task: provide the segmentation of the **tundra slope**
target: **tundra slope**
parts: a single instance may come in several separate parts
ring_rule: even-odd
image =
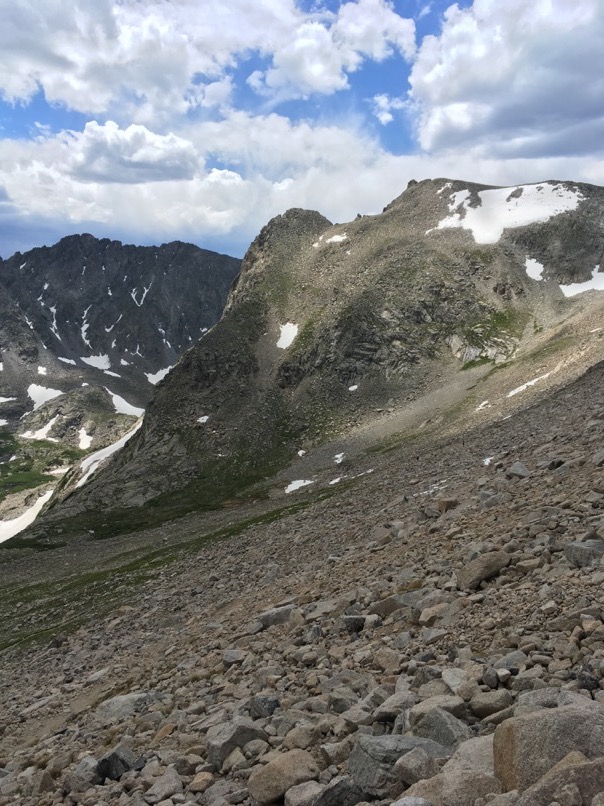
[[[597,282],[604,243],[604,189],[595,186],[559,181],[501,189],[443,179],[412,184],[379,215],[360,217],[346,225],[333,225],[317,212],[291,210],[269,222],[250,247],[220,323],[185,354],[170,376],[159,384],[140,431],[102,473],[46,514],[43,527],[52,536],[55,523],[75,534],[83,528],[102,528],[109,535],[143,519],[165,520],[196,508],[210,508],[237,497],[288,464],[302,446],[308,448],[375,418],[376,409],[400,408],[440,388],[468,366],[481,365],[483,375],[529,351],[537,335],[543,339],[582,308],[563,294],[569,284]],[[101,505],[111,513],[98,518]]]

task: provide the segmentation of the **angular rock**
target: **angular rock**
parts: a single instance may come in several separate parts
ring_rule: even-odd
[[[393,769],[397,760],[407,753],[418,747],[424,750],[431,758],[449,758],[450,750],[430,740],[419,737],[392,735],[374,736],[360,735],[348,761],[348,770],[358,787],[366,794],[377,798],[394,797],[400,794],[403,784],[397,777]]]
[[[473,714],[481,719],[496,713],[510,706],[513,702],[513,697],[507,689],[499,689],[486,692],[480,692],[474,695],[469,703],[469,707]]]
[[[147,692],[135,692],[128,694],[115,696],[103,702],[96,708],[95,715],[96,719],[104,724],[120,721],[130,716],[134,713],[141,711],[151,703],[158,700],[160,698],[158,693],[153,691]]]
[[[134,768],[137,761],[138,757],[133,751],[126,747],[118,746],[100,759],[97,766],[97,773],[101,780],[109,779],[112,780],[118,780],[126,772]],[[81,763],[76,770],[76,775],[83,764]]]
[[[325,786],[315,781],[308,781],[297,785],[288,790],[285,794],[284,806],[314,806],[316,798],[323,790]]]
[[[261,623],[264,629],[277,625],[285,623],[290,620],[291,613],[297,608],[293,603],[279,607],[273,608],[258,615],[257,621]]]
[[[526,466],[521,462],[517,461],[510,466],[506,472],[506,476],[509,478],[525,478],[530,476],[530,472]]]
[[[174,767],[170,766],[155,782],[144,794],[144,799],[147,804],[157,804],[165,800],[173,795],[183,792],[183,785],[181,777],[176,771]]]
[[[432,740],[443,747],[454,747],[473,736],[471,729],[463,722],[442,708],[435,708],[423,716],[421,720],[413,726],[413,735]]]
[[[270,694],[260,694],[253,697],[250,701],[250,716],[254,719],[259,719],[271,716],[279,706],[280,702],[277,696]]]
[[[364,800],[364,794],[351,778],[346,775],[342,775],[335,778],[325,787],[312,803],[312,806],[355,806]]]
[[[535,804],[549,804],[556,801],[573,803],[570,799],[563,801],[560,797],[561,792],[568,787],[579,793],[580,800],[574,801],[592,806],[597,795],[604,792],[604,758],[599,758],[593,761],[570,765],[561,765],[560,769],[552,770],[523,792],[516,806],[535,806]]]
[[[580,542],[575,542],[569,543],[564,546],[564,553],[569,563],[575,567],[588,567],[594,565],[598,565],[604,555],[604,540],[593,539]]]
[[[255,725],[251,720],[239,717],[230,722],[211,728],[208,732],[208,739],[207,760],[219,771],[226,759],[236,747],[241,748],[249,742],[258,739],[266,741],[267,737],[266,733]]]
[[[429,779],[421,781],[409,788],[405,794],[409,797],[411,796],[424,798],[433,806],[468,806],[480,798],[485,798],[492,793],[499,794],[502,790],[501,784],[495,777],[471,770],[454,769],[446,773],[444,772]]]
[[[249,794],[260,804],[270,804],[283,797],[288,790],[297,785],[318,778],[320,771],[313,757],[307,751],[295,749],[278,756],[263,767],[255,767],[248,781]]]
[[[510,555],[502,551],[493,551],[481,555],[472,560],[457,571],[457,581],[459,589],[474,589],[478,588],[481,582],[489,579],[496,575],[510,563]]]
[[[517,789],[522,792],[535,783],[559,761],[572,751],[579,751],[590,759],[601,757],[604,744],[604,707],[593,702],[591,711],[571,705],[553,709],[546,709],[506,720],[496,728],[494,740],[494,754],[495,774],[506,790]]]

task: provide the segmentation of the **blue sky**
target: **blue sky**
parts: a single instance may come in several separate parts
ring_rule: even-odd
[[[3,23],[0,33],[0,256],[54,242],[66,234],[84,231],[137,244],[182,239],[240,256],[267,219],[293,206],[317,209],[336,222],[378,211],[403,191],[409,179],[445,176],[495,184],[513,184],[555,178],[604,183],[604,8],[600,0],[464,0],[455,4],[441,0],[229,0],[73,0],[67,14],[62,0],[0,0]]]

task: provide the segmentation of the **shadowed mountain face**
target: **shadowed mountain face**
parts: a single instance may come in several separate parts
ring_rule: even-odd
[[[250,247],[221,321],[183,356],[172,373],[158,385],[141,429],[107,467],[48,514],[48,522],[72,519],[73,529],[96,524],[94,513],[101,505],[125,518],[118,529],[145,513],[161,520],[191,509],[215,506],[284,466],[302,445],[308,447],[371,418],[384,407],[401,406],[438,387],[463,369],[482,364],[488,369],[509,362],[535,334],[572,315],[574,302],[567,295],[597,285],[601,278],[598,269],[604,245],[604,189],[582,184],[555,182],[501,189],[442,179],[412,184],[380,214],[335,226],[317,212],[291,210],[269,222]],[[154,287],[131,276],[124,285],[137,306]],[[105,340],[97,349],[110,350]]]
[[[137,407],[145,406],[157,382],[182,353],[220,318],[230,285],[240,269],[240,260],[176,242],[157,247],[138,247],[83,235],[66,237],[54,246],[35,249],[0,262],[0,350],[3,369],[0,375],[0,388],[5,396],[15,397],[12,414],[21,414],[33,406],[27,387],[34,384],[66,392],[85,384],[108,387]]]

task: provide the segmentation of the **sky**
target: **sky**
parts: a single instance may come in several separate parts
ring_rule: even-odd
[[[318,210],[335,223],[378,212],[403,191],[410,179],[445,177],[502,185],[557,179],[604,183],[604,0],[396,0],[70,0],[0,0],[0,255],[5,258],[80,231],[142,245],[182,240],[240,257],[268,219],[294,206]]]

